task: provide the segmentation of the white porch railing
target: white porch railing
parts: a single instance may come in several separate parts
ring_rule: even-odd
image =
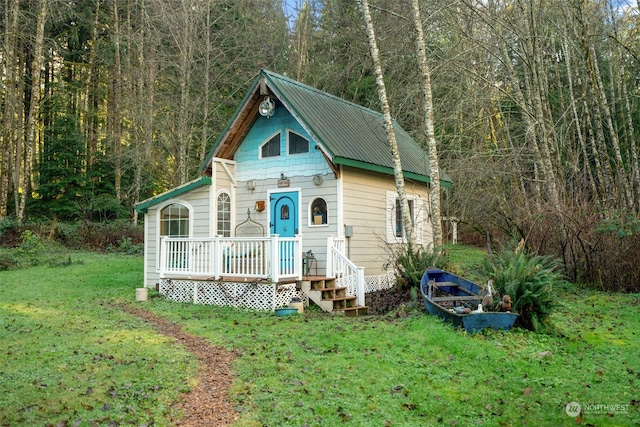
[[[357,296],[358,305],[365,306],[365,284],[364,267],[358,267],[345,255],[346,239],[343,237],[337,237],[329,236],[327,239],[327,251],[326,276],[338,279],[342,286],[347,286],[347,295]]]
[[[161,238],[160,253],[160,278],[180,278],[189,279],[196,278],[217,280],[221,278],[267,278],[273,281],[280,281],[284,279],[293,279],[300,280],[302,276],[302,238],[298,236],[291,238],[283,238],[276,235],[268,237],[243,237],[225,238],[218,236],[211,238],[175,238],[165,237]]]

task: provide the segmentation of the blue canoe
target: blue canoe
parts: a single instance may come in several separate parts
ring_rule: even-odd
[[[456,327],[464,328],[468,332],[472,333],[488,328],[509,330],[517,320],[518,314],[509,312],[473,312],[466,314],[460,314],[455,311],[453,306],[460,306],[466,304],[475,310],[482,301],[484,294],[484,289],[475,283],[449,272],[439,269],[430,267],[425,272],[421,281],[421,291],[426,310],[430,313],[452,323]],[[446,307],[442,304],[451,305],[452,307]]]

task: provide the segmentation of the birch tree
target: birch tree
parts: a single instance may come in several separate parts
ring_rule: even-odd
[[[410,248],[413,244],[414,240],[413,223],[411,217],[409,206],[405,191],[404,182],[404,177],[396,139],[388,100],[384,81],[382,68],[373,24],[370,11],[368,0],[360,0],[360,4],[362,9],[366,26],[371,55],[375,70],[376,78],[376,82],[384,119],[384,124],[391,153],[394,169],[394,177],[400,204],[403,225],[407,242]]]
[[[419,66],[422,75],[421,82],[421,89],[424,99],[423,103],[424,113],[424,124],[426,133],[430,172],[430,182],[431,188],[430,195],[431,203],[430,216],[432,225],[434,246],[439,247],[443,245],[442,232],[442,224],[440,204],[440,180],[439,161],[437,145],[435,137],[433,105],[430,70],[428,66],[419,4],[419,0],[413,0],[413,17],[415,29],[415,34],[416,52]]]

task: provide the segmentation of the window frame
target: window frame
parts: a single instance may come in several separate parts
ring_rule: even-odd
[[[188,234],[185,238],[191,238],[193,235],[194,211],[193,206],[189,203],[180,199],[172,199],[174,200],[169,200],[165,203],[159,206],[156,213],[156,238],[155,261],[155,269],[156,273],[160,273],[160,255],[161,241],[163,237],[176,237],[162,234],[162,212],[168,207],[175,204],[180,205],[188,210]]]
[[[329,226],[329,216],[328,214],[329,210],[329,206],[325,198],[319,196],[311,199],[308,206],[308,227],[318,227]],[[314,213],[313,211],[315,202],[320,200],[320,201],[324,202],[324,213],[320,213],[324,215],[323,222],[317,225],[314,220]]]
[[[294,155],[309,154],[310,152],[310,140],[306,137],[297,132],[293,131],[294,130],[287,129],[287,155],[296,156]],[[306,151],[302,151],[293,153],[291,151],[292,144],[291,146],[291,135],[295,135],[296,137],[300,138],[305,141],[306,141]]]
[[[263,142],[259,144],[258,149],[258,159],[266,159],[277,158],[282,156],[282,131],[278,130],[266,138]],[[271,156],[263,156],[263,148],[277,136],[278,138],[278,154]]]
[[[160,237],[168,237],[187,238],[191,236],[191,208],[182,202],[174,201],[163,206],[159,211],[158,233]],[[184,209],[186,212],[186,217],[180,216],[174,219],[171,218],[165,219],[162,214],[168,209],[175,206],[179,207],[179,213],[181,216]],[[178,222],[178,230],[179,234],[163,234],[163,229],[165,224],[169,224],[167,227],[170,233],[172,229],[171,223],[175,221]],[[186,227],[181,224],[186,221]],[[186,230],[182,229],[186,228]]]
[[[396,191],[387,191],[386,198],[386,238],[388,243],[407,243],[406,234],[403,227],[400,237],[397,233],[397,223],[402,220],[397,217],[397,208],[399,199]],[[427,206],[421,196],[416,194],[407,194],[406,196],[410,204],[410,210],[412,214],[413,230],[416,244],[423,244],[424,240],[424,223],[426,216],[425,210]],[[413,206],[411,209],[411,203]]]
[[[215,201],[216,205],[215,232],[215,234],[224,237],[231,237],[232,219],[232,200],[231,195],[227,190],[222,190],[217,193]],[[222,196],[226,196],[228,205],[228,220],[221,219],[220,199]],[[220,227],[221,221],[228,226],[228,230],[222,230],[222,234]],[[228,236],[223,232],[228,231]],[[221,203],[225,203],[224,201]]]

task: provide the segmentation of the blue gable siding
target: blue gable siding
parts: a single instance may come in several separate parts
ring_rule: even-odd
[[[275,111],[274,115],[269,119],[259,116],[235,154],[234,159],[236,163],[236,178],[240,181],[245,181],[251,179],[279,178],[282,172],[289,177],[296,176],[312,176],[318,174],[326,174],[331,172],[320,150],[315,148],[315,144],[304,129],[284,107],[280,106]],[[289,155],[287,148],[287,131],[292,131],[308,139],[310,143],[309,153]],[[260,159],[260,145],[279,131],[281,132],[280,147],[280,156]]]

